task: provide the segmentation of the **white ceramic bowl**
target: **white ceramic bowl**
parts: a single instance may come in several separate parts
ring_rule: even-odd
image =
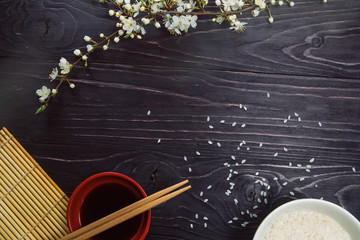
[[[333,203],[327,201],[315,199],[300,199],[298,200],[294,200],[282,205],[271,212],[263,221],[258,228],[254,236],[253,240],[263,240],[265,232],[269,226],[273,223],[280,217],[292,212],[302,210],[310,211],[314,211],[318,213],[324,214],[330,217],[343,227],[345,231],[349,233],[353,240],[360,240],[360,222],[351,214],[347,211],[341,207]]]

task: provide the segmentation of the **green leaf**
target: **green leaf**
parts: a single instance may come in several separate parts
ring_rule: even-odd
[[[35,115],[42,112],[47,108],[47,104],[40,106],[35,113]]]

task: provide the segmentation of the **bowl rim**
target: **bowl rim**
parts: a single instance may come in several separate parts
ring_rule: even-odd
[[[67,211],[67,216],[66,218],[68,227],[70,232],[74,231],[81,227],[80,218],[80,209],[85,197],[94,189],[104,184],[111,183],[125,183],[126,186],[130,187],[131,190],[139,194],[143,197],[147,196],[145,192],[141,186],[134,180],[128,176],[120,173],[114,172],[102,172],[93,175],[87,178],[77,186],[71,195],[68,202]],[[137,232],[130,240],[141,240],[145,239],[150,227],[151,215],[151,211],[150,209],[143,213],[141,213],[145,215],[142,219],[141,225]]]
[[[294,207],[301,208],[303,207],[308,210],[314,210],[321,213],[325,214],[332,218],[344,228],[346,232],[348,232],[352,239],[354,239],[354,236],[360,236],[360,222],[349,212],[347,210],[336,204],[325,200],[309,198],[305,198],[303,199],[299,199],[293,200],[283,204],[276,208],[267,215],[256,230],[253,240],[259,240],[263,239],[262,235],[267,228],[277,216],[285,213]],[[341,222],[335,217],[342,217],[345,222]]]

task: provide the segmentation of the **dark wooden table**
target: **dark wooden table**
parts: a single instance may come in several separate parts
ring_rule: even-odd
[[[52,86],[47,76],[62,56],[73,62],[76,58],[72,53],[75,48],[85,49],[84,35],[95,37],[101,32],[108,34],[113,32],[115,22],[107,14],[108,8],[94,0],[0,0],[0,124],[9,130],[69,196],[78,184],[91,175],[105,171],[113,171],[125,174],[138,181],[148,194],[189,178],[193,189],[153,210],[151,226],[147,239],[239,239],[250,240],[261,221],[271,210],[283,203],[300,198],[322,198],[342,206],[360,220],[360,21],[360,1],[330,0],[325,4],[315,0],[296,1],[294,7],[275,7],[272,12],[275,22],[269,25],[266,12],[255,18],[245,14],[242,20],[248,22],[246,32],[238,34],[227,29],[227,25],[219,25],[205,19],[199,21],[196,29],[177,37],[169,35],[166,30],[150,28],[142,40],[124,40],[117,44],[112,42],[108,51],[98,50],[89,57],[89,67],[77,65],[69,77],[76,85],[75,90],[65,86],[42,114],[33,115],[39,105],[35,91],[43,85]]]

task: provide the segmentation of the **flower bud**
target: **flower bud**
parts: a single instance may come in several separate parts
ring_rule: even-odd
[[[103,48],[103,50],[107,50],[108,49],[108,45],[104,45]]]
[[[273,17],[271,15],[268,19],[269,23],[273,23]]]
[[[120,41],[119,37],[115,37],[114,40],[114,42],[118,43]]]
[[[72,83],[68,86],[70,86],[70,88],[74,89],[75,88],[75,84]]]
[[[108,12],[110,16],[114,16],[115,15],[115,11],[113,10],[109,10],[109,12]]]
[[[80,56],[81,56],[81,51],[79,49],[75,49],[73,53],[75,54],[73,55]]]
[[[155,25],[156,28],[160,28],[161,26],[159,22],[156,22]]]
[[[88,36],[84,36],[84,40],[87,42],[91,41],[91,38]]]

